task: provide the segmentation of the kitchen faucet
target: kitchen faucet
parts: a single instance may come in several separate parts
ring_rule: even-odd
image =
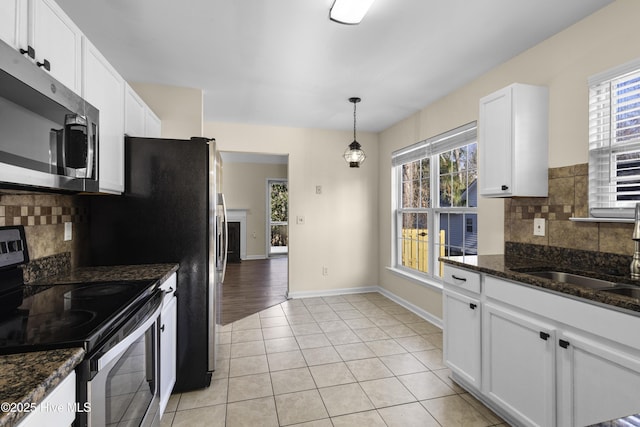
[[[636,203],[635,212],[635,219],[633,232],[632,236],[632,240],[634,240],[635,245],[635,249],[630,267],[630,273],[632,279],[640,279],[640,203]]]

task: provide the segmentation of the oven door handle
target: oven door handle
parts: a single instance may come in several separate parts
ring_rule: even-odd
[[[157,321],[161,311],[161,306],[159,305],[155,311],[148,317],[143,322],[139,327],[107,352],[97,360],[97,366],[99,372],[101,370],[117,357],[145,333],[150,326]]]

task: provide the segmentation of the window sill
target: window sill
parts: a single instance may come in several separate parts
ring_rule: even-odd
[[[386,267],[387,270],[396,275],[409,280],[422,286],[437,290],[442,290],[443,288],[442,282],[435,279],[428,278],[420,275],[416,274],[394,267]]]
[[[582,222],[599,223],[603,222],[608,223],[634,223],[634,218],[602,218],[592,217],[584,218],[574,217],[570,217],[569,220],[575,222]]]

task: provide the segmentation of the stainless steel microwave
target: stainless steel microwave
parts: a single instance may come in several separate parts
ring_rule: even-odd
[[[98,192],[98,166],[99,114],[98,110],[4,42],[0,41],[0,188],[52,189],[77,192]]]

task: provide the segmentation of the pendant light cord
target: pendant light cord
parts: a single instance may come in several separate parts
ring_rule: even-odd
[[[356,141],[356,102],[354,102],[354,125],[353,129],[354,135],[354,141]]]

